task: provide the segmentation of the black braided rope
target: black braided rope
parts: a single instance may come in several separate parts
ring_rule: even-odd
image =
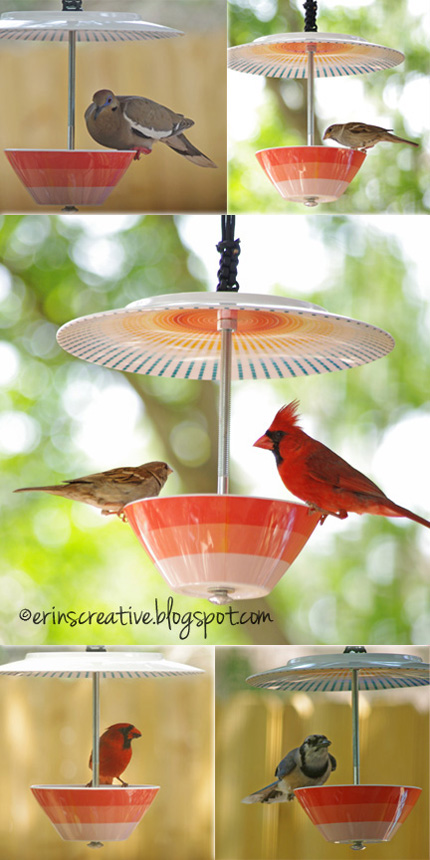
[[[365,647],[363,646],[346,646],[343,653],[367,653]]]
[[[217,291],[239,291],[239,286],[237,279],[238,258],[240,253],[240,239],[234,239],[235,216],[227,215],[222,217],[222,240],[216,245],[217,251],[221,254],[220,261],[220,265],[217,273],[218,279]]]
[[[82,0],[62,0],[62,11],[82,11]]]
[[[316,21],[317,11],[317,4],[316,0],[305,0],[303,6],[305,10],[305,19],[304,32],[317,32],[317,25]]]

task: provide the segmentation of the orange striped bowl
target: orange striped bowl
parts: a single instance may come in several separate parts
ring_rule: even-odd
[[[210,598],[216,589],[226,589],[234,593],[234,599],[256,598],[270,592],[301,551],[318,523],[321,514],[313,513],[304,505],[278,500],[227,495],[183,495],[160,498],[148,498],[128,504],[125,508],[127,519],[138,538],[161,573],[173,590],[187,594]]]
[[[16,149],[6,149],[5,154],[17,175],[37,203],[44,205],[99,205],[103,203],[125,173],[135,155],[135,151],[36,150]]]
[[[63,840],[82,841],[120,841],[128,838],[152,803],[160,786],[105,786],[95,787],[40,785],[35,785],[30,787],[36,799]]]
[[[279,147],[257,151],[256,157],[272,183],[284,198],[293,202],[307,203],[311,198],[315,203],[333,202],[343,194],[363,163],[366,153],[351,149],[322,146],[301,146],[297,147]]]
[[[338,786],[320,786],[295,789],[295,796],[309,817],[327,841],[339,843],[347,843],[355,841],[372,842],[389,841],[410,813],[421,792],[421,788],[386,785],[340,785]]]

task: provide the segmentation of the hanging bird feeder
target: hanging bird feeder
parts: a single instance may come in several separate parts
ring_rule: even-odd
[[[304,4],[306,12],[304,33],[286,33],[262,37],[250,43],[229,48],[228,64],[231,69],[246,73],[286,79],[307,79],[307,146],[289,147],[276,147],[258,151],[256,157],[269,178],[283,198],[293,202],[301,202],[310,207],[336,200],[343,194],[361,166],[366,156],[364,152],[348,148],[334,149],[324,146],[315,146],[314,79],[356,75],[387,69],[397,65],[404,60],[404,55],[399,51],[371,43],[355,36],[317,32],[315,0],[307,0]]]
[[[382,653],[366,653],[365,648],[352,646],[342,654],[323,654],[289,660],[285,666],[251,676],[246,680],[252,686],[270,690],[310,692],[323,692],[352,691],[352,729],[353,785],[323,785],[294,789],[295,796],[309,817],[327,841],[348,844],[355,850],[362,850],[366,843],[384,842],[391,839],[408,816],[420,796],[421,787],[360,784],[359,709],[359,691],[388,690],[404,687],[429,685],[429,666],[416,656]]]
[[[87,42],[129,41],[170,38],[184,34],[179,31],[163,26],[145,22],[135,13],[86,12],[82,10],[82,0],[63,0],[62,12],[11,12],[0,15],[0,39],[6,40],[45,41],[67,42],[68,46],[68,115],[67,150],[6,149],[5,154],[17,175],[37,203],[43,205],[60,205],[72,210],[79,206],[101,205],[125,173],[135,156],[136,151],[75,150],[75,108],[76,42]]]
[[[178,497],[146,499],[128,504],[124,509],[130,525],[172,589],[220,603],[268,594],[303,548],[321,517],[304,505],[278,500],[229,496],[230,398],[232,380],[287,378],[346,369],[378,359],[390,352],[395,343],[389,333],[357,320],[339,316],[311,303],[257,294],[237,294],[236,271],[240,240],[234,240],[234,216],[222,216],[223,240],[216,246],[223,253],[217,292],[164,295],[135,302],[125,308],[87,316],[63,325],[56,338],[61,347],[76,357],[117,370],[170,378],[220,381],[217,495],[185,495]]]
[[[92,784],[86,787],[73,785],[31,785],[33,794],[60,836],[65,840],[89,842],[90,847],[102,847],[103,841],[120,841],[128,838],[152,803],[160,787],[154,785],[116,786],[99,784],[99,744],[100,678],[133,678],[166,677],[202,673],[200,669],[166,660],[158,653],[109,652],[96,648],[81,652],[64,652],[30,653],[22,660],[0,665],[0,674],[49,678],[92,678],[93,717],[92,724]]]

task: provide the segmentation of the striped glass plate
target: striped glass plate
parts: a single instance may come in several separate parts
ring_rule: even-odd
[[[68,32],[76,32],[76,41],[89,42],[125,41],[170,38],[181,35],[182,32],[165,26],[144,22],[140,16],[134,13],[84,12],[54,12],[11,12],[0,15],[0,39],[10,40],[68,41]]]
[[[165,377],[214,380],[219,378],[221,338],[217,325],[220,315],[228,311],[234,320],[232,372],[232,379],[286,378],[341,370],[368,363],[388,354],[394,348],[394,340],[387,332],[363,322],[330,313],[318,306],[304,302],[264,295],[215,292],[211,293],[185,293],[142,300],[123,308],[76,319],[64,325],[56,335],[60,346],[68,352],[86,361],[122,371]]]
[[[352,671],[357,670],[359,689],[368,691],[428,685],[430,681],[429,666],[418,657],[410,655],[382,653],[349,653],[347,654],[327,654],[311,655],[307,658],[297,658],[289,661],[285,666],[252,675],[245,680],[254,687],[276,690],[287,690],[293,692],[318,692],[351,691]]]
[[[0,674],[9,675],[47,677],[53,677],[66,679],[84,677],[90,678],[95,672],[106,678],[128,678],[184,675],[202,673],[200,669],[187,665],[165,660],[161,654],[153,652],[93,652],[81,651],[71,652],[49,651],[47,652],[32,652],[27,654],[24,659],[0,665]]]
[[[362,74],[387,69],[397,65],[404,60],[404,55],[399,51],[371,43],[357,37],[341,34],[317,33],[286,33],[260,38],[251,43],[228,48],[228,64],[231,69],[247,73],[282,78],[307,78],[308,46],[312,44],[314,48],[314,76],[322,78]]]

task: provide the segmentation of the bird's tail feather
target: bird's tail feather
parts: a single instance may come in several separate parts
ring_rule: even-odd
[[[400,142],[408,144],[417,147],[419,146],[419,144],[415,142],[405,139],[393,134],[388,134],[388,135],[387,139],[391,141]]]
[[[430,528],[430,522],[424,518],[414,513],[409,510],[398,505],[390,500],[388,500],[389,504],[384,505],[384,509],[379,512],[386,516],[394,516],[405,517],[410,519],[420,524]]]
[[[191,143],[184,134],[179,134],[166,138],[161,141],[166,144],[195,165],[207,168],[216,168],[217,166],[214,162],[195,147]]]
[[[61,495],[62,490],[66,490],[66,484],[63,488],[60,484],[59,486],[43,486],[37,487],[19,488],[14,490],[13,492],[41,491],[50,493],[58,495]]]
[[[255,803],[259,802],[264,803],[285,802],[293,799],[293,795],[291,796],[280,788],[279,780],[274,782],[253,793],[242,799],[241,803]]]

